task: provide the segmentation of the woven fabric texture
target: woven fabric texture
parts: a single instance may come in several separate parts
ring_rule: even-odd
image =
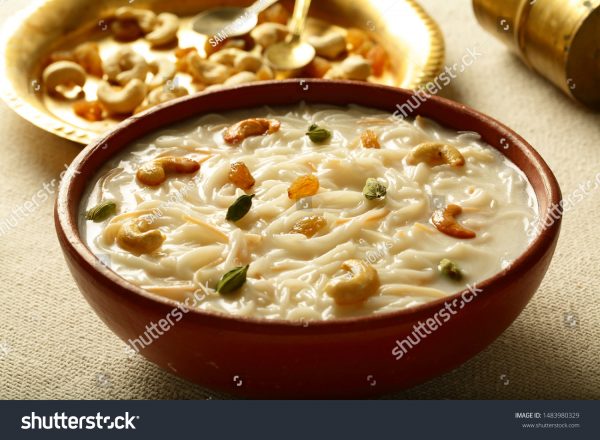
[[[4,103],[0,103],[0,195],[2,209],[0,223],[10,220],[15,224],[0,234],[0,281],[2,287],[0,313],[0,399],[200,399],[221,397],[169,374],[139,356],[129,357],[124,345],[97,317],[80,294],[66,267],[55,235],[53,221],[53,201],[59,174],[80,150],[79,146],[38,129],[16,115]],[[484,351],[454,371],[409,390],[387,397],[425,399],[541,399],[579,399],[600,398],[600,270],[599,224],[594,218],[600,211],[600,192],[599,188],[590,191],[566,213],[557,252],[542,286],[522,314],[506,332]],[[446,64],[459,63],[469,48],[480,53],[475,62],[442,91],[441,95],[467,104],[502,121],[524,136],[542,155],[556,174],[566,198],[600,173],[600,116],[571,101],[549,83],[533,73],[476,23],[470,1],[422,0],[422,4],[441,26],[447,43]],[[2,20],[26,2],[1,2],[0,16]],[[15,210],[20,212],[15,222],[12,214]]]

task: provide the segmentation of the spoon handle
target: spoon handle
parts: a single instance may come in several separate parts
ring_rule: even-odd
[[[247,8],[247,10],[258,15],[259,14],[271,6],[279,1],[280,0],[257,0],[257,1]]]
[[[295,39],[299,39],[303,31],[305,22],[307,17],[311,2],[311,0],[296,0],[294,8],[293,14],[290,25],[291,34]]]

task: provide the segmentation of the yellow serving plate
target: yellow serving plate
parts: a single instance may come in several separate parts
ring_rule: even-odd
[[[93,40],[98,42],[103,57],[118,46],[107,29],[107,24],[115,9],[128,3],[123,0],[39,0],[6,21],[2,50],[0,54],[0,95],[12,109],[38,127],[64,138],[83,144],[90,142],[115,126],[120,121],[113,119],[96,122],[89,122],[75,115],[72,109],[73,101],[50,98],[43,90],[40,79],[43,62],[52,51],[71,48],[81,42]],[[442,71],[444,60],[444,41],[438,26],[414,0],[366,0],[351,2],[347,0],[317,0],[311,7],[308,33],[322,31],[324,21],[335,27],[356,27],[370,32],[386,49],[390,57],[390,68],[375,82],[411,89],[419,88],[432,80]],[[249,6],[253,1],[227,0],[136,0],[132,6],[151,9],[157,12],[170,11],[183,18],[179,34],[179,47],[193,46],[202,47],[206,38],[191,30],[191,18],[202,10],[219,5]],[[165,50],[151,50],[142,39],[133,43],[136,50],[160,56]],[[88,100],[94,98],[98,80],[89,79],[84,89]],[[284,0],[284,4],[291,10],[292,2]]]

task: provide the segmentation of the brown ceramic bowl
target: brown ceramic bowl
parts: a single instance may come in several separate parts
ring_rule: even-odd
[[[542,221],[546,225],[526,250],[509,268],[476,285],[481,290],[464,308],[397,360],[393,353],[396,343],[412,333],[413,326],[430,318],[448,302],[458,299],[464,292],[409,309],[375,316],[312,323],[304,325],[283,321],[232,317],[203,311],[190,311],[167,332],[141,351],[146,358],[173,373],[213,390],[258,398],[359,397],[386,393],[415,385],[456,367],[486,347],[514,321],[539,286],[552,258],[560,228],[560,190],[554,175],[540,156],[525,140],[504,125],[463,105],[437,97],[432,97],[420,105],[415,113],[435,120],[450,128],[479,132],[485,141],[503,153],[526,174],[536,194]],[[103,321],[124,341],[138,338],[152,322],[157,323],[177,306],[176,302],[149,293],[131,284],[103,265],[84,244],[78,230],[79,207],[83,192],[96,172],[108,159],[142,136],[193,116],[256,106],[296,104],[300,101],[344,105],[352,103],[392,112],[400,105],[414,97],[413,93],[402,89],[351,82],[295,81],[271,82],[187,97],[164,105],[127,120],[103,139],[85,148],[71,165],[72,172],[62,181],[56,202],[55,219],[59,240],[72,275],[87,300]]]

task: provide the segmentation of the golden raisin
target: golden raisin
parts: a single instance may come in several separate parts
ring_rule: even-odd
[[[88,101],[82,100],[74,103],[73,108],[74,112],[79,116],[91,122],[100,121],[104,119],[103,113],[103,109],[102,104],[98,101]]]
[[[367,40],[360,46],[356,48],[354,52],[366,58],[371,50],[375,47],[375,43],[371,40]]]
[[[297,233],[305,235],[307,238],[311,238],[313,236],[327,224],[325,218],[319,215],[314,215],[310,216],[307,216],[300,219],[295,223],[291,230],[292,233]]]
[[[387,62],[387,54],[384,48],[380,45],[376,44],[367,52],[366,59],[371,62],[374,76],[380,76],[384,73]]]
[[[216,39],[212,39],[213,43],[211,45],[211,39],[207,39],[204,45],[204,49],[207,57],[208,57],[214,53],[215,53],[222,49],[229,40],[228,38],[218,41]]]
[[[247,166],[242,162],[237,162],[230,165],[229,178],[230,182],[239,188],[246,190],[250,189],[255,184],[255,180],[251,174]]]
[[[174,53],[177,59],[183,58],[187,56],[189,53],[193,52],[197,52],[197,49],[194,47],[189,47],[181,48],[183,47],[179,47],[175,49]]]
[[[178,48],[175,50],[176,62],[176,71],[184,73],[189,73],[188,56],[191,53],[197,53],[197,49],[194,47],[188,47],[184,48]]]
[[[270,22],[282,24],[286,26],[290,18],[290,13],[283,6],[279,4],[275,4],[259,14],[259,23]]]
[[[288,189],[288,197],[293,200],[296,200],[314,195],[318,192],[319,186],[319,182],[317,177],[313,175],[305,175],[297,178]]]
[[[381,146],[376,134],[373,130],[367,129],[361,134],[361,138],[362,146],[365,148],[374,148],[379,149]]]
[[[315,78],[323,78],[327,72],[331,69],[332,65],[329,61],[323,58],[316,56],[310,64],[305,67],[303,72],[306,77]]]
[[[370,39],[368,34],[364,31],[360,29],[356,28],[350,28],[347,30],[347,34],[346,38],[347,42],[350,46],[350,51],[355,51],[359,48],[366,42]]]

